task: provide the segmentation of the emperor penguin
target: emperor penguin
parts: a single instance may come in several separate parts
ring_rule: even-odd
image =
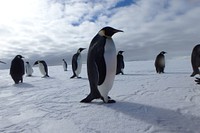
[[[43,76],[43,78],[48,77],[49,77],[48,72],[48,67],[45,61],[43,60],[39,60],[35,62],[34,65],[38,65],[39,67],[39,69],[41,73]]]
[[[199,44],[195,46],[192,51],[191,58],[191,62],[193,70],[193,74],[192,72],[191,77],[195,76],[196,74],[200,74],[199,68],[200,66],[200,44]]]
[[[73,76],[69,77],[71,78],[78,77],[76,78],[80,78],[82,77],[79,77],[79,73],[80,75],[82,67],[82,63],[81,52],[86,48],[79,48],[77,51],[77,53],[73,55],[72,60],[72,64]]]
[[[124,62],[124,58],[122,54],[124,51],[119,51],[117,55],[117,67],[116,74],[120,74],[120,72],[123,76],[124,72],[124,66],[125,68]]]
[[[167,52],[163,51],[159,53],[156,58],[155,62],[154,66],[155,64],[156,72],[160,74],[160,73],[164,73],[165,63],[165,58],[164,54],[167,54],[165,53]]]
[[[28,77],[32,76],[33,70],[33,69],[29,62],[27,60],[25,68],[27,76],[30,76]]]
[[[87,71],[90,87],[90,93],[85,99],[81,100],[81,102],[88,103],[95,99],[101,98],[102,99],[104,103],[115,103],[115,100],[112,100],[108,95],[108,94],[112,87],[116,73],[116,67],[117,63],[116,54],[116,48],[113,40],[112,37],[115,33],[119,32],[123,32],[122,30],[118,30],[111,27],[103,27],[92,40],[89,47],[87,58]]]
[[[67,61],[66,63],[65,59],[61,60],[64,61],[62,63],[64,71],[67,71]]]
[[[20,82],[23,83],[23,76],[25,72],[24,65],[24,61],[21,59],[24,58],[24,57],[20,55],[16,55],[14,59],[12,60],[10,70],[10,74],[16,85],[17,84]]]

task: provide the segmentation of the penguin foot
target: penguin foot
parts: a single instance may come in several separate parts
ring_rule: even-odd
[[[89,103],[94,99],[90,93],[86,98],[80,101],[80,102],[85,103]]]
[[[109,99],[107,103],[116,103],[116,101],[111,99]]]
[[[94,95],[90,93],[86,98],[80,101],[80,102],[85,103],[90,103],[92,100],[100,98],[100,96],[96,95]]]
[[[69,78],[71,79],[75,77],[77,76],[75,75],[74,75]]]
[[[197,74],[193,72],[190,76],[191,77],[193,77]]]

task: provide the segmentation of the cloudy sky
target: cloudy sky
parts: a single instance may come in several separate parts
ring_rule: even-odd
[[[79,47],[83,47],[88,48],[91,40],[100,29],[105,26],[110,26],[124,31],[113,36],[117,50],[124,50],[125,60],[141,60],[154,59],[159,52],[163,50],[169,53],[165,56],[168,58],[173,58],[185,56],[190,56],[193,47],[200,42],[200,16],[200,0],[0,0],[0,59],[8,63],[8,65],[15,55],[20,54],[24,56],[26,60],[32,62],[39,59],[44,59],[50,64],[59,64],[64,57],[70,64],[72,55],[76,52]],[[83,58],[86,59],[87,49],[83,53]]]

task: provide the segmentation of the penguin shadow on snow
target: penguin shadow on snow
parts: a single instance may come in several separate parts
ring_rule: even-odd
[[[121,102],[119,101],[114,104],[102,104],[105,106],[114,110],[118,112],[120,112],[133,118],[138,119],[152,125],[161,127],[163,130],[166,130],[170,132],[187,133],[191,132],[192,133],[196,133],[194,132],[200,131],[200,117],[187,114],[182,114],[179,109],[176,111],[171,110],[157,107],[152,106],[143,104],[127,102]]]
[[[185,74],[190,75],[190,72],[166,72],[163,74],[174,74],[178,75]]]
[[[21,88],[33,88],[34,86],[34,85],[27,83],[21,83],[17,84],[13,84],[14,87]]]

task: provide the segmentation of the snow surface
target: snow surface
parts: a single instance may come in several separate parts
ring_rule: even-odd
[[[72,75],[72,71],[63,71],[62,65],[49,67],[49,72],[50,78],[41,78],[42,76],[39,71],[38,67],[34,67],[33,77],[28,77],[24,76],[24,83],[15,85],[9,74],[9,70],[0,70],[0,132],[3,133],[200,133],[200,86],[194,82],[194,78],[189,76],[192,72],[190,59],[175,59],[166,61],[166,74],[155,74],[154,61],[140,61],[126,62],[125,75],[117,75],[115,79],[113,87],[109,94],[117,102],[112,104],[106,104],[99,100],[95,100],[91,103],[80,103],[79,101],[86,97],[89,92],[89,83],[87,79],[86,69],[86,65],[83,65],[82,72],[80,75],[83,79],[69,79]]]

